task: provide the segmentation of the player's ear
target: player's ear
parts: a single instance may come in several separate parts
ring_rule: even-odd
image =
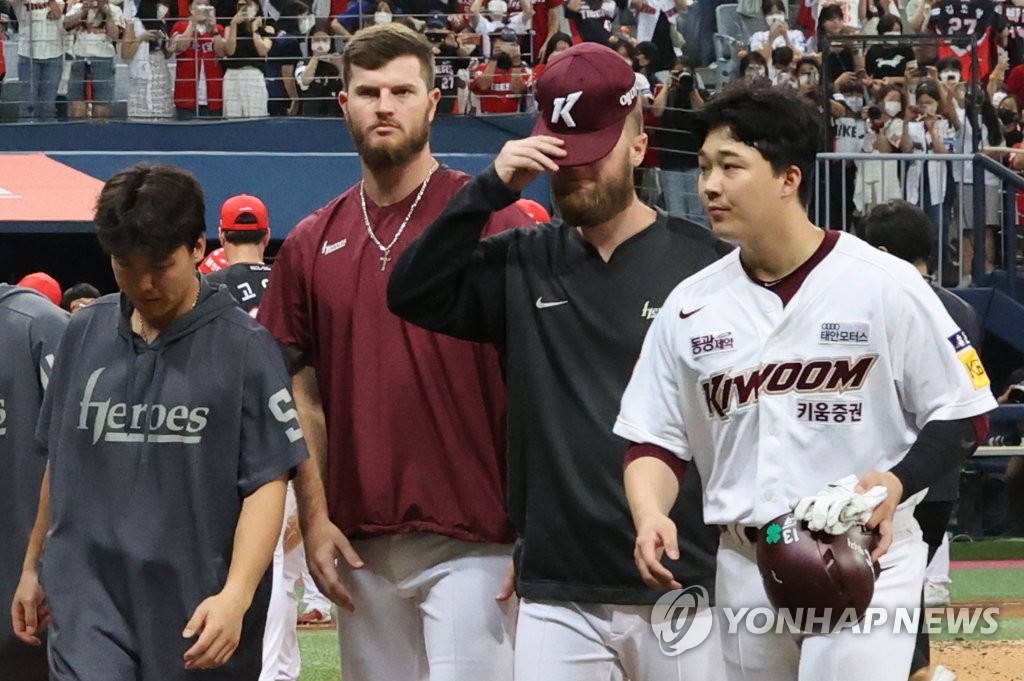
[[[343,111],[343,112],[347,118],[347,101],[348,99],[347,92],[343,90],[338,95],[338,99],[339,105]]]
[[[442,96],[441,90],[437,88],[433,88],[428,91],[429,107],[429,119],[432,123],[436,114],[437,108]]]
[[[202,260],[205,253],[207,243],[205,234],[201,234],[193,246],[191,253],[193,261],[197,266]]]
[[[782,183],[780,197],[787,198],[794,196],[799,197],[799,189],[804,178],[803,174],[800,168],[795,165],[791,165],[785,170],[781,174]]]

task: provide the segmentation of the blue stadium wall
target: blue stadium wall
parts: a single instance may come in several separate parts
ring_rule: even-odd
[[[261,196],[271,209],[274,237],[282,237],[302,218],[332,199],[358,180],[360,172],[353,142],[343,121],[336,119],[266,119],[245,121],[221,121],[190,123],[78,122],[0,125],[0,152],[42,151],[52,158],[103,181],[118,170],[141,161],[171,163],[194,172],[206,190],[209,237],[215,237],[220,202],[230,195],[246,192]],[[507,140],[528,136],[535,118],[517,115],[494,117],[439,117],[432,126],[431,149],[446,165],[475,175],[487,167]],[[549,205],[549,190],[545,178],[532,185],[524,195]],[[85,225],[67,225],[66,231],[82,231]],[[64,231],[60,225],[53,225],[51,231]]]

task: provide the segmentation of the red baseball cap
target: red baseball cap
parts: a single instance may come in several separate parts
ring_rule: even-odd
[[[612,49],[597,43],[586,42],[571,47],[549,62],[537,84],[537,99],[541,113],[533,130],[533,134],[550,135],[562,139],[568,156],[556,160],[559,166],[577,166],[592,163],[606,156],[619,140],[626,118],[634,109],[639,93],[636,87],[636,77],[629,65]]]
[[[59,283],[50,275],[44,272],[36,272],[27,275],[20,280],[17,285],[19,286],[33,289],[43,294],[56,305],[60,306],[63,294]]]
[[[202,274],[209,274],[227,268],[229,265],[224,249],[221,247],[210,252],[203,261],[199,264],[198,269]]]
[[[257,197],[251,195],[243,194],[228,198],[221,207],[220,229],[228,231],[243,231],[270,230],[268,210],[263,202]],[[250,215],[255,218],[255,222],[237,222],[242,215]]]

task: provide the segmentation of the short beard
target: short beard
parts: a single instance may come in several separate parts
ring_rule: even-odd
[[[552,189],[557,206],[565,223],[574,227],[587,228],[603,224],[627,208],[635,197],[632,168],[627,160],[616,177],[604,183],[599,182],[587,191],[581,191],[575,188],[571,177],[567,175],[561,176],[557,173],[552,176]]]
[[[421,125],[411,130],[408,137],[403,141],[390,145],[386,139],[380,145],[371,145],[367,140],[367,133],[362,130],[355,129],[350,122],[346,120],[362,162],[370,169],[376,171],[386,171],[405,165],[424,149],[428,142],[430,129],[429,119],[426,115]]]

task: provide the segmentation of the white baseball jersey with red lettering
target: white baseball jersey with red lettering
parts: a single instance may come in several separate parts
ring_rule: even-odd
[[[751,279],[740,263],[739,249],[682,282],[668,298],[647,335],[638,363],[624,396],[614,432],[632,442],[656,444],[697,465],[705,486],[705,523],[761,526],[789,509],[797,498],[816,493],[826,484],[848,474],[861,476],[871,470],[887,470],[901,460],[927,421],[975,417],[996,407],[979,355],[914,267],[847,234],[841,234],[830,252],[816,264],[786,306],[773,290]],[[904,503],[917,503],[920,493]]]

